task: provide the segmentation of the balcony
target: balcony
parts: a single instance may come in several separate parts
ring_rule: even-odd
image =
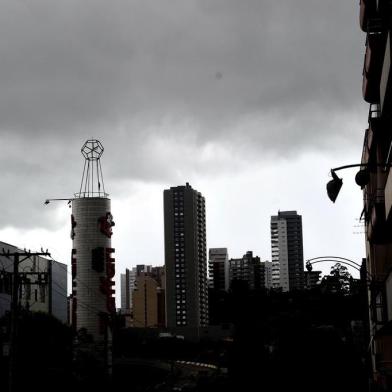
[[[384,189],[377,188],[374,193],[368,195],[369,199],[367,202],[367,236],[370,243],[376,244],[385,243],[387,234],[386,222]]]

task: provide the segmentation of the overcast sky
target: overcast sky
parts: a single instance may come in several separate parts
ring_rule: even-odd
[[[362,193],[354,182],[355,171],[340,172],[345,182],[336,204],[329,202],[325,189],[331,167],[359,162],[368,109],[361,97],[362,70],[365,36],[358,27],[358,1],[306,0],[162,0],[158,1],[144,0],[5,0],[0,2],[0,163],[2,170],[0,240],[31,249],[49,248],[54,258],[70,264],[70,210],[65,203],[43,205],[45,198],[70,197],[79,190],[83,164],[80,149],[85,140],[92,137],[100,139],[105,148],[102,160],[106,189],[111,194],[113,215],[116,222],[113,244],[116,249],[117,274],[139,263],[158,265],[164,264],[163,231],[163,189],[188,182],[206,197],[207,247],[229,247],[229,257],[239,257],[250,249],[263,259],[271,259],[269,228],[270,216],[281,210],[296,210],[303,216],[304,258],[336,254],[358,261],[365,256],[363,228],[357,227],[362,208]]]

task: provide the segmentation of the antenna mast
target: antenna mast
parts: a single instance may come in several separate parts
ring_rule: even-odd
[[[81,153],[85,159],[81,183],[79,193],[75,193],[75,198],[98,197],[108,198],[108,194],[105,192],[105,188],[100,160],[104,150],[103,146],[99,140],[94,139],[90,139],[86,141],[81,149]]]

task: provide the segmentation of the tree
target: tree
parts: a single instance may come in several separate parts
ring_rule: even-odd
[[[349,294],[350,290],[350,286],[352,279],[352,275],[348,271],[346,267],[340,263],[336,263],[335,265],[331,267],[331,270],[329,275],[323,277],[321,284],[322,289],[326,291],[332,292],[336,293]]]

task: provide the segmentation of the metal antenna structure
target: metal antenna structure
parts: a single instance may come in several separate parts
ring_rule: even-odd
[[[102,169],[100,159],[104,150],[103,146],[99,140],[93,139],[88,139],[81,148],[81,153],[85,159],[81,183],[79,193],[75,193],[75,198],[98,197],[108,197],[108,195],[105,191]]]

